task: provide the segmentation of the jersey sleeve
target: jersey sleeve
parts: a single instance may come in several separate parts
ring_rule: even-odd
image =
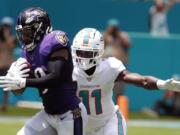
[[[20,53],[20,57],[25,58],[26,58],[26,54],[25,50],[22,49]]]
[[[41,54],[42,55],[46,57],[47,57],[53,52],[59,49],[64,48],[69,48],[69,40],[65,32],[59,31],[53,31],[53,32],[47,35],[41,44],[40,52]]]
[[[123,62],[114,57],[109,57],[107,60],[109,67],[110,71],[111,69],[111,73],[112,75],[114,80],[117,78],[120,73],[126,69],[123,63],[121,63]]]

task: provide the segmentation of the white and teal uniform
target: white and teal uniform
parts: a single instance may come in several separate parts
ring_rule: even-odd
[[[83,70],[79,68],[75,65],[73,73],[73,79],[77,81],[78,83],[78,95],[82,100],[85,106],[86,106],[87,112],[89,116],[87,128],[86,133],[86,135],[125,135],[126,133],[126,124],[124,119],[119,111],[119,110],[114,104],[112,100],[114,82],[119,74],[120,73],[124,70],[125,70],[125,66],[122,63],[122,62],[117,59],[113,57],[111,57],[100,61],[99,65],[97,65],[95,72],[92,77],[89,77]]]

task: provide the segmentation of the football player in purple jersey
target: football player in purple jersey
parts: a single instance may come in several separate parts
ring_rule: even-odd
[[[34,87],[38,88],[39,94],[41,96],[44,108],[38,113],[29,121],[25,125],[16,135],[83,135],[85,126],[86,126],[87,116],[86,110],[84,106],[76,95],[77,83],[72,81],[72,76],[73,66],[71,53],[70,48],[69,40],[66,33],[62,31],[58,30],[52,31],[51,22],[48,15],[46,11],[38,7],[33,7],[25,10],[21,12],[17,20],[16,30],[18,38],[22,45],[22,57],[12,64],[7,75],[5,77],[1,77],[0,82],[1,87],[6,91],[12,90],[16,94],[23,92],[25,87]]]

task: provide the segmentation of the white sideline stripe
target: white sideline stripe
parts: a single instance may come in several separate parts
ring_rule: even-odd
[[[128,126],[133,127],[145,127],[160,128],[179,128],[180,130],[180,121],[166,120],[168,121],[164,120],[159,121],[161,120],[129,120],[128,122]],[[15,123],[19,122],[24,123],[30,119],[32,117],[12,117],[14,116],[9,117],[5,116],[4,118],[4,116],[0,116],[0,123]]]
[[[24,123],[32,117],[19,117],[9,116],[11,117],[7,116],[9,117],[5,116],[0,116],[0,123],[15,123],[19,122]]]
[[[38,109],[42,109],[43,107],[42,102],[28,101],[18,101],[16,105],[19,107],[30,108]]]
[[[161,128],[179,128],[180,130],[180,121],[166,120],[168,121],[164,120],[159,121],[161,120],[129,120],[128,122],[128,126],[135,127],[146,127]]]

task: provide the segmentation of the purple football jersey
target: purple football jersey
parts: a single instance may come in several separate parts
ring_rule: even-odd
[[[31,66],[31,70],[33,71],[34,75],[36,78],[45,76],[48,72],[47,65],[49,56],[55,51],[62,48],[67,48],[69,52],[69,56],[70,56],[63,69],[61,77],[62,79],[56,81],[59,81],[59,86],[58,86],[51,88],[45,88],[42,86],[39,90],[40,96],[41,96],[43,100],[43,104],[47,113],[54,114],[58,114],[66,112],[67,110],[75,108],[79,103],[81,101],[76,97],[76,93],[77,85],[76,83],[72,81],[72,75],[73,67],[71,54],[70,49],[69,40],[64,32],[60,31],[53,31],[45,36],[41,42],[33,51],[34,52],[28,52],[25,50],[22,51],[22,57],[26,58],[28,62],[29,62]]]

